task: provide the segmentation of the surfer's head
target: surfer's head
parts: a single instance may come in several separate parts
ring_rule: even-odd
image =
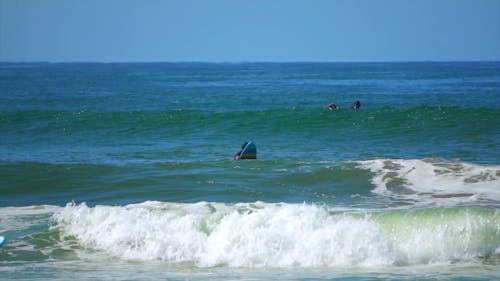
[[[356,100],[352,106],[353,109],[359,109],[361,105],[361,104],[359,100],[357,100],[357,102]]]

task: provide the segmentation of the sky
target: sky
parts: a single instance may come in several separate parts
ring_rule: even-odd
[[[310,61],[333,62],[358,61],[500,61],[500,0],[257,0],[135,0],[0,0],[0,61],[9,62],[39,61],[58,62],[177,62],[189,61],[214,62],[306,62]]]

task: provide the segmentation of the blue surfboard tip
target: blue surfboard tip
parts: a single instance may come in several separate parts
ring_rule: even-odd
[[[1,247],[7,242],[7,238],[3,236],[0,236],[0,247]]]

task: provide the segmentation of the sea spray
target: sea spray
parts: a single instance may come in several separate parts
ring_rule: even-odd
[[[310,204],[271,204],[262,202],[229,204],[201,202],[194,204],[184,204],[160,202],[143,202],[145,203],[123,206],[101,206],[89,207],[83,203],[78,205],[71,203],[54,214],[55,228],[61,231],[62,236],[74,236],[82,246],[95,249],[125,260],[158,260],[173,264],[187,262],[200,267],[224,266],[235,267],[371,267],[447,263],[457,261],[469,261],[475,258],[493,255],[500,245],[500,214],[496,211],[478,208],[403,210],[380,211],[374,210],[344,210]]]

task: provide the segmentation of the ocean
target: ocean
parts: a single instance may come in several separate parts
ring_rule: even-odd
[[[404,62],[385,63],[0,63],[0,234],[9,240],[0,250],[0,279],[6,280],[356,280],[499,280],[500,276],[500,62]],[[258,152],[256,160],[231,160],[244,141],[254,141]],[[349,109],[356,100],[362,102],[359,110]],[[328,103],[335,103],[341,110],[326,109]]]

